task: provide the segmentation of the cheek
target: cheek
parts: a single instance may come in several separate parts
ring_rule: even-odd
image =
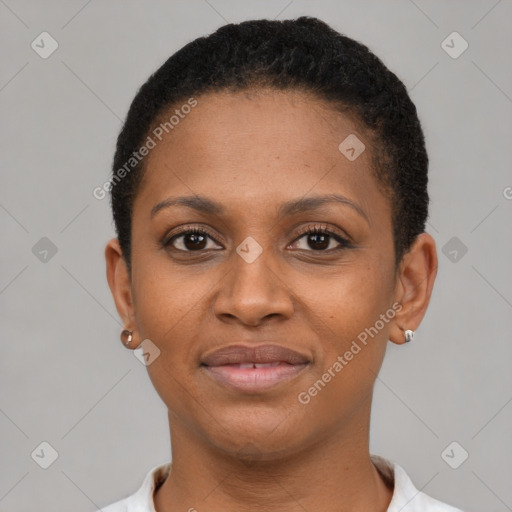
[[[135,314],[138,328],[141,336],[153,339],[157,344],[172,343],[178,347],[180,330],[187,329],[187,320],[194,316],[195,308],[201,301],[206,291],[215,284],[215,278],[210,272],[206,272],[198,278],[196,270],[194,278],[186,269],[170,265],[164,254],[148,254],[139,254],[134,260],[132,281],[135,300]],[[190,331],[190,322],[188,327]]]
[[[388,293],[389,288],[382,275],[378,266],[367,266],[361,265],[338,273],[336,277],[328,281],[328,286],[321,286],[309,277],[307,285],[309,290],[307,305],[304,306],[304,315],[308,316],[307,321],[314,329],[320,344],[317,353],[317,365],[310,381],[313,388],[303,390],[318,407],[326,406],[340,401],[351,410],[370,393],[385,353],[389,323],[395,314],[389,303],[391,297]]]
[[[308,321],[318,332],[331,341],[330,346],[340,350],[363,330],[372,325],[379,319],[380,314],[385,312],[392,297],[391,293],[393,289],[390,282],[385,279],[385,272],[377,265],[368,265],[358,261],[352,264],[339,267],[329,276],[297,275],[294,284],[294,289],[297,296],[303,298],[301,315],[309,316]],[[330,353],[329,346],[325,346],[324,350]]]
[[[141,339],[150,339],[160,351],[159,356],[146,368],[157,392],[170,409],[179,409],[181,401],[185,405],[191,389],[191,372],[195,371],[198,354],[198,346],[195,341],[209,332],[207,322],[212,320],[209,314],[209,304],[205,302],[213,289],[218,286],[223,274],[212,269],[202,272],[199,276],[197,271],[190,268],[171,265],[164,254],[152,254],[139,252],[134,259],[132,281],[135,300],[135,313],[138,332]]]
[[[197,280],[184,277],[183,273],[174,271],[170,272],[169,266],[164,268],[156,262],[156,264],[139,264],[139,268],[149,270],[144,270],[134,277],[133,284],[136,301],[135,313],[138,331],[141,339],[150,339],[156,346],[160,352],[153,362],[147,366],[148,374],[156,391],[171,412],[177,414],[184,421],[195,414],[190,411],[195,403],[190,400],[191,388],[189,384],[191,380],[190,372],[194,357],[193,350],[196,331],[193,326],[197,326],[198,306],[208,286],[213,286],[214,282],[208,278]],[[194,428],[193,421],[188,427]]]

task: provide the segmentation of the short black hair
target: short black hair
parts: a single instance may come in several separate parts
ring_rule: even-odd
[[[156,122],[173,106],[205,93],[225,90],[236,91],[269,87],[279,90],[303,90],[332,105],[334,110],[353,113],[372,141],[373,171],[391,204],[395,261],[395,269],[418,235],[424,231],[428,213],[428,159],[422,130],[415,106],[411,100],[403,83],[364,45],[336,31],[323,21],[313,17],[304,16],[293,20],[252,20],[222,26],[210,35],[195,39],[176,52],[141,86],[132,102],[117,141],[110,184],[111,203],[117,235],[128,268],[131,274],[131,233],[133,205],[144,171],[145,159],[135,161],[133,157],[147,138]],[[134,164],[129,170],[126,163],[130,161]]]

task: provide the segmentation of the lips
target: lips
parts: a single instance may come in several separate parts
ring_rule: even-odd
[[[224,347],[204,356],[201,361],[201,366],[205,371],[207,375],[222,385],[239,392],[256,394],[273,388],[298,376],[310,363],[309,358],[304,355],[280,345],[262,345],[254,347],[248,347],[240,345]]]
[[[221,348],[203,357],[201,363],[207,366],[240,365],[259,364],[286,363],[293,365],[308,363],[309,359],[305,356],[288,348],[278,345],[267,344],[254,347],[248,347],[240,345],[233,345]]]

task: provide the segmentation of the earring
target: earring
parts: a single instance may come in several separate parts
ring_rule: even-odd
[[[405,338],[405,342],[409,342],[413,340],[414,335],[414,331],[410,330],[405,330],[404,334]]]
[[[128,347],[133,338],[132,333],[132,331],[127,330],[123,330],[121,333],[121,341]]]

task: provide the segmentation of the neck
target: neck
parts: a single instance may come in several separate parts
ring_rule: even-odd
[[[256,510],[264,512],[318,510],[325,512],[386,512],[393,492],[385,483],[370,459],[368,442],[369,410],[364,421],[355,420],[341,433],[327,437],[306,449],[275,460],[243,460],[223,453],[200,437],[195,435],[169,414],[169,420],[172,442],[172,469],[170,475],[154,495],[156,512],[174,512],[180,510],[219,512],[242,512]]]

